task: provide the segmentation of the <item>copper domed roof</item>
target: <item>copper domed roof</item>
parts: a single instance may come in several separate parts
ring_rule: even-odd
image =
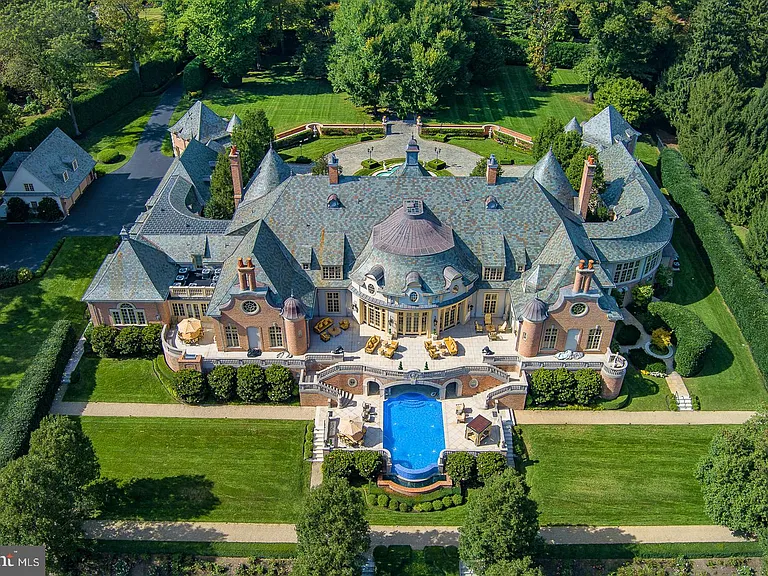
[[[548,308],[547,304],[538,298],[533,298],[522,307],[521,314],[524,319],[533,322],[543,322],[548,316]]]
[[[424,256],[437,254],[451,249],[454,245],[454,241],[452,228],[444,225],[433,215],[427,211],[416,214],[407,214],[405,207],[401,207],[381,223],[374,226],[372,239],[374,247],[387,253],[408,256]]]
[[[304,314],[301,303],[299,300],[291,296],[285,300],[284,305],[283,303],[282,317],[289,321],[304,318]]]

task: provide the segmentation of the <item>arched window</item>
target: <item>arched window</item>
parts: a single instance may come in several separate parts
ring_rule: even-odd
[[[284,345],[282,327],[277,325],[269,326],[269,332],[270,348],[282,348]]]
[[[134,304],[126,303],[122,303],[115,309],[110,310],[114,326],[115,325],[147,325],[146,316],[144,310],[135,308]]]
[[[549,327],[545,329],[542,339],[541,348],[543,350],[548,350],[555,349],[557,339],[558,331],[557,327]]]
[[[599,325],[594,328],[590,329],[588,333],[587,344],[587,350],[599,350],[601,342],[602,336],[602,329]]]

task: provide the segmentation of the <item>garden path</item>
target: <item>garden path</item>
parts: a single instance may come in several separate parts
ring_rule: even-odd
[[[752,411],[684,411],[680,412],[664,411],[649,411],[627,412],[615,410],[524,410],[515,412],[514,417],[518,425],[562,425],[566,424],[575,425],[719,425],[742,424],[756,413]]]
[[[361,168],[361,162],[369,158],[368,149],[374,147],[373,158],[381,161],[392,158],[404,158],[407,145],[412,135],[416,138],[421,151],[419,159],[424,162],[434,159],[436,155],[433,149],[440,148],[440,158],[447,163],[447,170],[456,176],[468,176],[480,158],[480,156],[468,150],[447,143],[443,143],[422,139],[417,133],[416,125],[399,121],[391,123],[391,133],[383,139],[364,142],[345,147],[335,152],[340,164],[345,170],[345,174],[352,174]]]
[[[296,543],[295,525],[285,524],[232,523],[214,522],[159,522],[90,520],[84,523],[85,536],[92,539],[116,540],[226,542]],[[742,542],[746,540],[722,526],[690,525],[686,526],[561,526],[543,527],[539,534],[549,543],[558,544],[678,543],[709,542]],[[413,547],[458,545],[458,527],[448,526],[375,526],[371,527],[371,545],[409,545]]]

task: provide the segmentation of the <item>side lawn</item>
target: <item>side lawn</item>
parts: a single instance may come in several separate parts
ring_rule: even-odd
[[[636,525],[712,524],[704,511],[700,490],[694,474],[698,461],[706,452],[718,426],[569,426],[524,426],[522,435],[530,458],[525,472],[532,498],[539,503],[542,524]]]
[[[454,94],[434,115],[428,118],[428,122],[461,123],[493,122],[531,136],[535,135],[547,115],[560,119],[564,126],[574,115],[580,121],[587,120],[593,113],[593,105],[586,101],[586,87],[576,71],[563,69],[555,69],[551,87],[546,91],[537,90],[531,73],[526,66],[506,66],[501,69],[496,80],[488,86],[471,86],[466,92]]]
[[[97,163],[96,170],[102,173],[110,173],[128,162],[133,155],[142,133],[161,96],[141,96],[113,116],[90,129],[79,144],[96,159],[99,152],[107,148],[116,148],[120,154],[118,161],[110,164]]]
[[[3,328],[0,332],[0,408],[4,405],[53,324],[60,319],[70,319],[76,331],[81,332],[86,324],[86,305],[79,301],[106,255],[116,247],[116,237],[105,237],[68,237],[43,278],[37,278],[23,285],[0,290],[0,324]]]
[[[143,358],[116,359],[112,358],[101,358],[94,356],[85,356],[81,361],[64,397],[64,401],[97,402],[177,403],[166,389],[158,376],[155,360]],[[159,355],[157,363],[165,364],[163,357]]]
[[[675,224],[673,244],[679,255],[681,269],[674,277],[674,286],[669,300],[685,306],[695,312],[715,335],[714,343],[709,351],[701,372],[694,377],[684,379],[690,393],[700,396],[702,410],[736,410],[755,409],[768,401],[768,397],[763,378],[740,331],[736,322],[715,285],[710,270],[701,257],[684,223],[680,221]]]
[[[83,428],[92,441],[104,476],[119,481],[118,495],[103,513],[106,518],[157,520],[193,520],[243,522],[294,523],[309,488],[310,464],[303,460],[303,444],[307,421],[199,419],[81,417]]]

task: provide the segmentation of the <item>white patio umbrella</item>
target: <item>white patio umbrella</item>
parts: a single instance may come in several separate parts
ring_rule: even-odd
[[[339,433],[352,439],[353,441],[358,442],[364,437],[365,429],[362,420],[356,418],[354,419],[346,418],[341,420],[338,429]]]

